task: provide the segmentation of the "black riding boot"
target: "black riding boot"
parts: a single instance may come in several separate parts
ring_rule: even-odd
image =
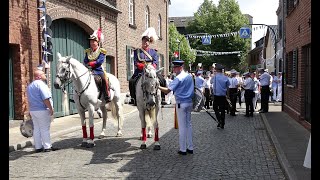
[[[102,82],[102,88],[104,96],[106,102],[110,102],[110,97],[108,91],[108,85],[105,79],[103,79]]]
[[[136,81],[136,77],[131,77],[129,81],[129,89],[131,98],[129,104],[131,104],[136,105],[135,86]]]

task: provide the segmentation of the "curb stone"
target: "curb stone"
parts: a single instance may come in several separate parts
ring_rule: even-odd
[[[295,172],[293,169],[293,168],[288,161],[279,143],[270,126],[265,115],[264,114],[260,114],[263,121],[266,127],[268,133],[267,133],[269,137],[271,140],[271,142],[275,148],[276,149],[277,157],[279,160],[280,164],[282,168],[285,172],[286,178],[289,180],[298,180]]]

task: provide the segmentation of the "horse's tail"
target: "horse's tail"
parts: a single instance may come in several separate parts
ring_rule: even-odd
[[[111,110],[111,115],[114,117],[111,119],[114,119],[114,124],[120,126],[118,127],[122,127],[123,123],[123,108],[122,104],[120,100],[115,101],[115,99],[113,99],[109,104],[109,106]],[[114,98],[116,98],[115,96]]]

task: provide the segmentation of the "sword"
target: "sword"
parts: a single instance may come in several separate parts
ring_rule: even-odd
[[[219,123],[217,119],[204,107],[201,108],[206,111],[208,115],[209,114],[214,120],[215,121],[218,123]]]

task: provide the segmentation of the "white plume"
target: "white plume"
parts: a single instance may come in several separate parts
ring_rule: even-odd
[[[144,36],[150,37],[148,38],[153,38],[154,41],[158,40],[158,37],[156,32],[154,28],[152,27],[147,28],[146,31],[142,34],[142,38]]]

